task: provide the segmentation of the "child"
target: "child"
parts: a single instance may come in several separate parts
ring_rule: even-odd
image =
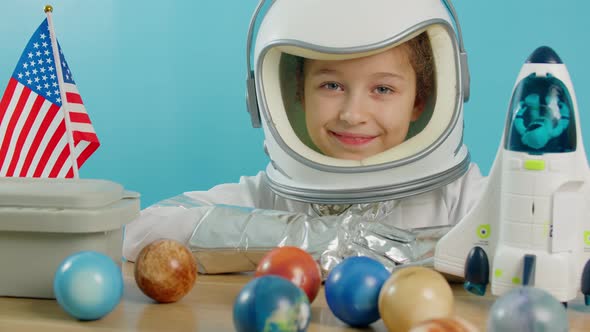
[[[318,60],[304,60],[301,67],[303,82],[302,102],[308,132],[314,145],[325,155],[336,158],[361,160],[388,150],[405,141],[411,122],[417,121],[423,111],[434,81],[434,67],[429,40],[424,32],[416,37],[398,46],[376,54],[360,58],[336,61]]]
[[[259,258],[272,247],[296,244],[321,259],[325,271],[343,254],[371,254],[399,265],[421,258],[421,254],[400,249],[420,235],[414,230],[456,224],[477,198],[483,182],[477,166],[470,165],[468,152],[462,142],[462,100],[467,89],[466,63],[458,52],[456,36],[444,5],[437,0],[425,0],[409,5],[402,0],[374,0],[359,9],[357,1],[327,0],[281,0],[273,3],[260,25],[255,51],[256,67],[248,82],[250,98],[257,96],[257,103],[251,99],[249,109],[254,125],[261,123],[265,131],[265,148],[271,160],[267,170],[253,177],[242,177],[239,183],[219,185],[208,191],[188,192],[143,210],[141,216],[126,227],[123,256],[132,261],[143,247],[155,239],[163,237],[178,239],[192,249],[203,273],[235,272],[254,269]]]

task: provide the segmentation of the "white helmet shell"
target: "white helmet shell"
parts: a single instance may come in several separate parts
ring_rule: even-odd
[[[460,49],[460,42],[454,27],[459,24],[451,19],[446,3],[436,0],[275,0],[263,19],[257,32],[254,54],[254,87],[257,103],[258,109],[249,112],[259,114],[265,137],[265,149],[271,160],[266,170],[268,183],[277,194],[293,199],[310,202],[335,204],[346,203],[360,203],[400,198],[425,192],[449,183],[463,175],[469,165],[469,154],[462,141],[463,131],[463,100],[468,77],[465,58]],[[362,160],[347,160],[329,157],[306,145],[298,136],[288,118],[279,75],[281,59],[286,54],[312,59],[331,60],[356,58],[378,53],[407,41],[425,31],[432,47],[435,69],[435,99],[432,103],[431,118],[421,131],[398,146]]]

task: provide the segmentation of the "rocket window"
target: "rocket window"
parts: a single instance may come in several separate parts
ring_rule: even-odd
[[[544,77],[538,77],[533,73],[525,78],[517,85],[510,104],[510,109],[508,114],[505,135],[505,148],[512,151],[526,152],[530,154],[537,155],[549,153],[571,152],[576,150],[576,130],[574,109],[569,92],[563,82],[550,74]]]

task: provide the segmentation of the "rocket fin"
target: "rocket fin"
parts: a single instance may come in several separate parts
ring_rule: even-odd
[[[502,178],[502,144],[499,148],[485,188],[479,200],[469,212],[443,237],[438,242],[435,249],[434,268],[439,271],[461,277],[464,277],[465,262],[468,254],[473,247],[478,246],[483,248],[490,260],[489,263],[491,268],[494,252],[499,236],[500,204],[500,186]]]

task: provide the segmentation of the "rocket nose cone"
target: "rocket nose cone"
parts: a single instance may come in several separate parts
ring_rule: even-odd
[[[541,46],[534,51],[527,59],[526,63],[560,64],[564,63],[553,49],[547,46]]]

